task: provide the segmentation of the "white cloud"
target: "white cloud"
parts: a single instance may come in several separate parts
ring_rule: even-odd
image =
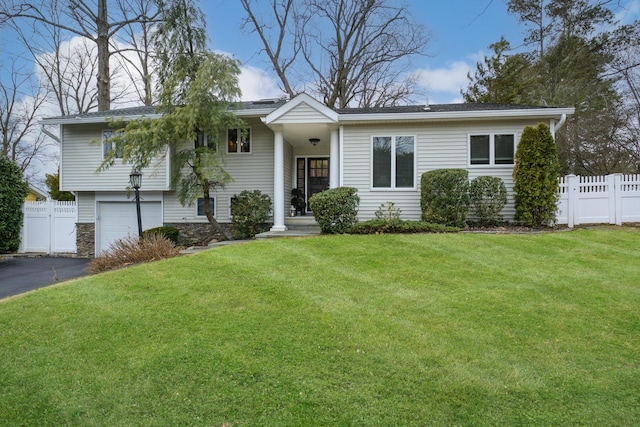
[[[415,72],[418,78],[418,84],[425,89],[431,103],[442,103],[461,102],[462,98],[460,94],[460,90],[466,87],[468,83],[467,74],[473,66],[464,61],[455,61],[444,66],[446,67],[417,69]]]
[[[276,81],[267,75],[265,70],[252,66],[242,66],[239,81],[239,85],[242,92],[242,100],[247,101],[253,101],[268,98],[275,98],[283,96],[283,92],[278,87]]]

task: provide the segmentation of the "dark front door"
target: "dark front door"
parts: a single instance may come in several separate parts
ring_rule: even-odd
[[[329,158],[307,158],[307,209],[308,207],[308,199],[315,194],[329,188],[330,181],[329,168]]]

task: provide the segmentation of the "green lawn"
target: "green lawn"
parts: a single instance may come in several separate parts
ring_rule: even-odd
[[[270,240],[222,247],[200,253],[77,280],[0,302],[0,425],[14,426],[154,426],[397,426],[638,425],[640,418],[640,229],[618,228],[524,235],[469,234],[346,236]]]

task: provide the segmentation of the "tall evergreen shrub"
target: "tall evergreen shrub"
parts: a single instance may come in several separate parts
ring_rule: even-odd
[[[427,222],[447,225],[457,227],[463,227],[465,224],[470,202],[469,195],[469,190],[468,171],[461,169],[439,169],[426,172],[421,176],[421,198],[422,220]]]
[[[540,123],[535,127],[525,126],[515,157],[515,166],[513,174],[514,183],[515,220],[529,226],[545,226],[555,222],[556,218],[558,195],[558,179],[560,171],[560,166],[555,142],[547,125]]]
[[[3,154],[0,154],[0,252],[12,252],[17,250],[20,243],[20,232],[23,219],[22,205],[28,192],[28,184],[24,181],[19,167]]]

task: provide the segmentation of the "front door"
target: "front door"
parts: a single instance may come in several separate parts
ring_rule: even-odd
[[[308,201],[314,194],[328,189],[330,184],[329,163],[329,158],[307,158],[307,189],[306,193],[307,201],[307,210],[309,210]]]

